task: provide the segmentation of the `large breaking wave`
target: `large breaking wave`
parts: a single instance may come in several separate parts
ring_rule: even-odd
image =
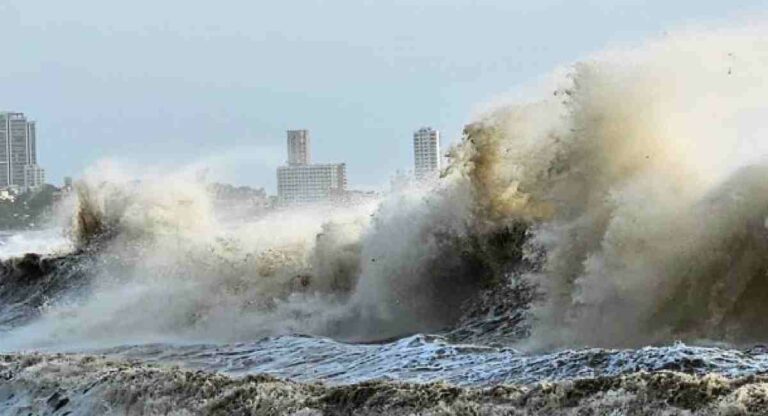
[[[205,186],[189,175],[128,175],[101,165],[83,178],[69,206],[73,239],[88,262],[78,276],[89,283],[42,305],[37,316],[7,332],[0,341],[0,349],[181,341],[229,342],[276,334],[307,333],[347,340],[379,340],[420,332],[475,330],[473,340],[510,322],[514,341],[526,336],[527,346],[580,345],[639,345],[676,339],[742,341],[765,340],[768,328],[763,317],[768,310],[768,166],[762,157],[767,152],[768,102],[768,44],[758,30],[678,33],[637,47],[600,53],[568,68],[550,92],[531,101],[502,105],[466,126],[462,141],[451,149],[451,162],[438,181],[401,188],[370,204],[343,208],[319,207],[276,212],[250,222],[227,223],[217,219]]]

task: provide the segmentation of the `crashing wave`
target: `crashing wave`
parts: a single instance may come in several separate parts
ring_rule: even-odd
[[[206,186],[187,173],[128,175],[106,165],[89,172],[60,211],[69,215],[74,251],[68,255],[27,255],[0,263],[0,350],[80,351],[94,355],[13,354],[0,357],[0,414],[160,413],[429,414],[626,414],[760,414],[766,405],[768,360],[764,346],[741,351],[733,346],[767,340],[768,286],[768,142],[764,140],[768,86],[763,80],[768,60],[768,43],[759,31],[747,29],[709,33],[678,33],[633,49],[604,52],[570,68],[553,91],[533,101],[501,106],[468,124],[439,181],[405,186],[367,205],[274,211],[257,218],[229,222],[216,215]],[[606,350],[600,346],[653,346],[638,349]],[[666,345],[677,340],[720,347]]]
[[[419,332],[443,332],[460,341],[515,343],[530,349],[569,345],[635,346],[681,339],[747,342],[765,339],[766,262],[768,169],[762,159],[768,148],[761,135],[768,111],[762,79],[767,59],[762,35],[750,29],[702,34],[681,32],[630,50],[608,51],[571,67],[552,94],[530,102],[500,106],[467,126],[462,141],[451,150],[451,162],[438,181],[397,190],[370,205],[341,208],[322,207],[274,212],[254,220],[226,223],[215,216],[206,186],[185,173],[169,175],[128,175],[102,165],[79,183],[72,235],[91,260],[82,272],[89,276],[88,293],[51,300],[33,323],[15,329],[0,342],[2,349],[78,344],[84,340],[100,345],[167,341],[222,342],[249,340],[266,335],[305,333],[354,341],[377,341]]]

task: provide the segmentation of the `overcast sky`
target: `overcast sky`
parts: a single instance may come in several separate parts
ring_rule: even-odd
[[[110,158],[141,165],[179,166],[187,164],[209,165],[214,179],[275,189],[275,167],[285,160],[285,129],[304,128],[311,130],[315,162],[346,162],[351,188],[370,188],[385,184],[396,169],[412,169],[411,133],[424,124],[441,129],[444,144],[458,138],[462,127],[479,107],[559,66],[614,43],[638,41],[690,23],[763,14],[764,2],[689,0],[644,1],[508,0],[379,0],[293,1],[221,0],[217,2],[137,0],[119,2],[88,0],[0,0],[0,109],[25,112],[38,122],[39,159],[51,182],[59,185],[64,176],[75,176],[99,159]]]

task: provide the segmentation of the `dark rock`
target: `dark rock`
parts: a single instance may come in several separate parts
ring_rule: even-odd
[[[48,399],[46,403],[51,407],[53,412],[56,412],[68,404],[70,400],[66,397],[58,392],[53,393]]]

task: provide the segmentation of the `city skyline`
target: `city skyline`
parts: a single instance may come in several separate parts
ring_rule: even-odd
[[[111,158],[134,164],[167,167],[210,164],[211,177],[227,182],[265,187],[273,194],[276,189],[275,168],[284,162],[283,135],[292,126],[301,125],[327,140],[314,156],[319,160],[346,159],[353,188],[384,187],[393,172],[413,166],[410,136],[415,126],[430,125],[442,132],[444,148],[459,139],[462,126],[471,121],[478,110],[538,80],[540,76],[614,44],[636,42],[693,24],[749,16],[760,7],[748,1],[721,2],[603,1],[579,3],[548,0],[537,3],[490,1],[421,2],[417,7],[407,1],[357,2],[344,0],[337,2],[305,1],[294,4],[260,4],[237,0],[224,7],[170,1],[159,4],[145,0],[116,5],[96,4],[82,0],[61,3],[32,0],[9,0],[0,5],[0,36],[24,40],[6,45],[0,87],[0,107],[31,114],[38,120],[39,150],[50,181],[59,185],[65,176],[77,176],[100,159]],[[338,16],[356,16],[341,25]]]
[[[0,111],[0,152],[0,188],[5,189],[14,188],[24,192],[35,189],[45,183],[56,184],[46,180],[45,170],[37,164],[37,154],[36,121],[27,118],[24,113],[13,111]],[[328,171],[340,185],[338,191],[347,192],[346,163],[311,163],[311,141],[308,129],[287,130],[286,157],[285,165],[278,166],[278,186],[275,193],[280,198],[280,174],[285,168],[308,167],[316,167]],[[440,132],[430,127],[421,127],[413,133],[413,168],[412,173],[416,179],[421,179],[430,173],[439,171],[441,167],[440,160]],[[72,176],[63,176],[61,186],[71,188]],[[21,131],[14,126],[19,123],[24,124]],[[255,184],[258,188],[267,189],[263,185]],[[393,175],[401,174],[401,170],[396,170]],[[23,152],[17,149],[22,144]]]
[[[37,189],[45,183],[45,171],[37,163],[37,149],[36,122],[26,117],[25,113],[5,111],[0,113],[0,189],[11,189],[22,192]]]

